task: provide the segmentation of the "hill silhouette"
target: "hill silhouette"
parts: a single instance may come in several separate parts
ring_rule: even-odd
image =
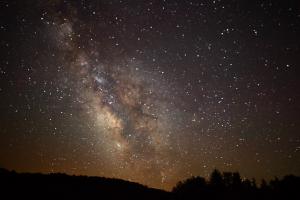
[[[170,197],[171,193],[162,190],[150,188],[140,184],[119,179],[99,177],[77,176],[72,176],[60,173],[45,174],[33,173],[17,173],[14,171],[9,171],[5,169],[0,169],[0,199],[19,199],[87,199],[163,199],[171,199]]]
[[[221,172],[215,169],[208,180],[202,177],[192,177],[183,181],[178,182],[171,192],[152,188],[136,183],[118,179],[99,177],[80,176],[68,175],[60,173],[45,174],[35,173],[19,173],[0,168],[0,199],[27,199],[143,199],[147,200],[154,199],[209,199],[231,199],[236,200],[241,199],[245,200],[256,199],[300,199],[300,177],[292,175],[287,175],[281,179],[275,178],[268,183],[263,179],[259,187],[254,179],[250,180],[241,178],[238,172]]]

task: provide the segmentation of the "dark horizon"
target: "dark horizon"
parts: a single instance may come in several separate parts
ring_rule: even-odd
[[[85,174],[72,174],[65,172],[61,171],[53,172],[55,171],[50,172],[34,171],[18,171],[13,169],[9,169],[2,166],[0,166],[0,170],[8,171],[13,173],[22,174],[34,174],[32,175],[38,174],[43,175],[60,174],[68,176],[87,177],[92,177],[110,179],[115,179],[125,181],[127,181],[131,183],[135,183],[146,187],[165,191],[170,192],[180,183],[182,183],[188,180],[199,177],[203,178],[207,181],[210,179],[211,173],[207,177],[203,177],[200,175],[195,174],[195,175],[188,177],[184,178],[186,179],[178,180],[174,185],[169,188],[160,188],[152,187],[142,183],[129,180],[125,179],[121,179],[117,177],[112,177],[100,176],[89,174],[91,175]],[[275,176],[268,178],[270,179],[266,178],[257,179],[254,177],[246,177],[242,176],[239,171],[223,171],[220,173],[239,173],[240,175],[241,180],[247,180],[251,181],[255,180],[256,182],[257,187],[260,188],[262,183],[262,182],[266,182],[268,184],[273,181],[277,179],[281,180],[285,177],[290,176],[295,176],[300,178],[300,176],[299,175],[291,174],[287,174],[280,176]],[[212,172],[216,170],[220,171],[217,169],[213,169]]]
[[[199,198],[206,199],[241,199],[245,200],[249,199],[287,199],[299,197],[300,177],[288,175],[281,179],[275,178],[269,182],[263,180],[259,186],[255,179],[242,179],[238,172],[221,172],[216,169],[211,173],[209,179],[197,176],[191,177],[185,180],[179,182],[173,187],[171,191],[167,191],[159,189],[155,189],[138,183],[126,181],[126,180],[101,177],[77,176],[58,173],[45,174],[33,173],[18,173],[0,168],[0,187],[2,191],[0,197],[5,197],[8,195],[12,198],[22,197],[23,198],[65,198],[73,198],[80,199],[108,197],[113,199],[117,198],[128,199],[165,199],[163,200],[195,199]]]
[[[114,180],[126,182],[133,184],[139,185],[150,189],[154,189],[163,191],[168,192],[174,192],[179,189],[183,185],[189,183],[191,180],[200,179],[204,178],[207,183],[211,182],[212,174],[216,172],[223,176],[227,174],[238,174],[239,177],[242,182],[248,181],[254,184],[259,189],[266,186],[265,184],[269,185],[274,181],[279,180],[283,180],[287,177],[295,177],[300,180],[300,176],[296,176],[293,174],[287,174],[280,177],[275,176],[271,179],[267,180],[268,179],[264,179],[258,180],[253,177],[251,178],[242,177],[238,171],[232,172],[228,171],[224,171],[222,172],[217,169],[215,169],[210,173],[209,177],[202,177],[198,175],[192,176],[187,178],[183,180],[179,180],[170,190],[168,190],[161,188],[157,188],[148,186],[141,183],[114,177],[108,177],[96,176],[80,174],[70,174],[62,172],[51,172],[47,173],[37,172],[22,172],[8,169],[0,167],[0,176],[6,173],[10,173],[18,175],[26,175],[33,176],[37,175],[46,176],[57,176],[76,177],[97,178],[101,179],[110,180]]]
[[[151,187],[169,190],[180,181],[193,176],[208,177],[213,169],[224,171],[238,171],[242,177],[271,180],[275,176],[282,177],[288,174],[300,175],[300,72],[300,0],[277,1],[215,0],[210,1],[192,0],[155,0],[151,1],[137,0],[126,1],[114,0],[61,0],[49,1],[27,0],[0,1],[0,167],[26,172],[58,172],[116,178],[133,181]]]

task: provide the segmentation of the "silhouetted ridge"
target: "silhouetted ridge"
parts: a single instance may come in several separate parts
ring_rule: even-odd
[[[162,190],[150,188],[140,184],[119,179],[98,177],[78,176],[72,176],[60,173],[45,174],[33,173],[17,173],[13,171],[9,171],[4,169],[0,169],[0,174],[1,194],[0,199],[6,199],[1,197],[8,195],[12,198],[14,197],[31,198],[49,198],[53,199],[64,198],[68,199],[73,198],[89,199],[94,197],[108,199],[137,199],[135,198],[144,199],[170,199],[170,193]]]
[[[192,177],[184,181],[180,182],[173,188],[172,192],[167,192],[162,190],[150,188],[146,186],[136,183],[119,179],[98,177],[78,176],[72,176],[60,173],[47,174],[31,173],[19,173],[0,168],[0,199],[25,199],[117,199],[143,199],[147,200],[154,199],[175,199],[179,200],[200,199],[217,200],[221,199],[244,200],[257,199],[261,200],[272,199],[300,199],[299,190],[300,192],[300,177],[292,175],[285,176],[281,179],[276,178],[267,183],[264,179],[258,187],[255,179],[250,180],[241,178],[239,172],[220,172],[214,169],[208,181],[202,177]]]

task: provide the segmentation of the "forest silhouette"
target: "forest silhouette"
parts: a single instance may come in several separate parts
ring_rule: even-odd
[[[268,182],[263,180],[258,185],[255,179],[250,180],[246,179],[242,179],[238,172],[221,172],[216,169],[212,172],[208,180],[202,177],[192,177],[186,180],[178,182],[176,186],[169,192],[162,190],[150,188],[140,184],[119,179],[106,178],[102,177],[74,176],[60,173],[45,174],[35,173],[19,173],[0,168],[0,199],[27,199],[147,199],[212,199],[265,199],[300,199],[299,191],[300,189],[300,177],[292,175],[287,175],[281,179],[275,178]]]

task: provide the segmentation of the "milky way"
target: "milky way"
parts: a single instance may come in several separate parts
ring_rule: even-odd
[[[77,22],[77,16],[73,14],[69,19],[62,14],[49,19],[55,24],[54,28],[46,29],[47,33],[53,38],[53,45],[58,47],[59,54],[55,59],[61,59],[62,64],[68,74],[73,75],[69,78],[63,77],[62,81],[75,91],[76,97],[76,101],[80,102],[81,112],[87,115],[87,119],[92,125],[95,133],[96,143],[100,143],[104,146],[106,156],[111,157],[107,161],[109,166],[118,168],[114,173],[118,174],[119,169],[123,169],[117,177],[122,176],[126,178],[131,176],[136,177],[142,176],[142,180],[134,179],[143,183],[145,176],[154,181],[158,181],[164,184],[166,174],[172,174],[175,168],[175,161],[170,159],[170,155],[175,153],[169,140],[176,125],[169,118],[176,114],[176,109],[171,101],[172,100],[168,91],[170,86],[163,79],[163,72],[148,71],[143,62],[125,55],[114,57],[107,63],[98,58],[100,53],[96,49],[101,48],[94,44],[94,39],[90,38],[91,43],[95,48],[81,50],[78,40],[82,39],[80,34],[73,28],[76,24],[80,26],[83,22]]]
[[[299,56],[299,3],[295,1],[278,2],[270,1],[172,1],[56,1],[9,1],[0,3],[1,30],[0,101],[1,105],[0,144],[0,166],[19,171],[47,172],[59,172],[120,178],[137,182],[156,188],[170,189],[180,180],[197,175],[208,177],[213,168],[228,171],[240,171],[243,177],[267,178],[292,173],[299,175],[300,170],[299,74],[297,70],[300,63]]]

